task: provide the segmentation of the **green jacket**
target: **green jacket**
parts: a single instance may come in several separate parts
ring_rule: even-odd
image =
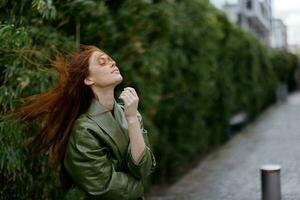
[[[75,122],[68,142],[64,160],[64,166],[76,184],[76,188],[82,192],[87,199],[105,199],[109,200],[144,199],[144,190],[143,179],[152,173],[156,167],[156,161],[153,153],[150,148],[147,132],[144,128],[141,114],[138,111],[138,117],[143,136],[145,141],[146,147],[138,164],[134,163],[130,150],[128,130],[128,125],[125,117],[123,105],[118,104],[114,98],[114,116],[97,100],[94,97],[86,113],[82,114]]]

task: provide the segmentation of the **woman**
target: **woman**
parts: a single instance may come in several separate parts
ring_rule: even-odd
[[[143,179],[151,173],[156,166],[156,160],[150,148],[147,132],[144,128],[142,118],[138,110],[139,97],[133,87],[126,87],[118,97],[123,101],[124,105],[117,103],[114,97],[114,89],[123,79],[114,60],[108,56],[105,52],[94,46],[82,44],[77,52],[72,53],[69,60],[57,58],[53,65],[60,73],[60,78],[56,87],[48,92],[27,98],[27,103],[18,114],[22,121],[28,121],[37,118],[41,118],[43,123],[41,128],[33,143],[34,152],[43,152],[49,150],[49,159],[53,165],[60,166],[60,179],[65,189],[75,188],[81,191],[87,199],[143,199],[144,192]]]

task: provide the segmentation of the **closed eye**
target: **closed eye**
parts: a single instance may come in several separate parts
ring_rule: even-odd
[[[106,64],[106,60],[104,58],[100,57],[99,59],[98,57],[98,63],[101,65],[105,65]]]

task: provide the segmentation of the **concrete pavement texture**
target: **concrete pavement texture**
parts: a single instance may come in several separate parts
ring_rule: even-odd
[[[294,93],[288,97],[287,101],[283,103],[274,105],[270,107],[264,112],[252,123],[247,126],[219,149],[209,155],[180,180],[170,187],[167,190],[163,195],[157,196],[150,196],[148,200],[233,200],[261,200],[261,186],[260,167],[266,164],[276,164],[281,166],[280,176],[282,200],[300,200],[300,93]]]

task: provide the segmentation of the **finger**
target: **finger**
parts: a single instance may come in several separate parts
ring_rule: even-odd
[[[129,94],[132,93],[128,90],[123,90],[120,95],[125,94]]]
[[[121,94],[119,96],[120,99],[123,99],[123,92],[121,92]]]
[[[127,95],[125,91],[121,91],[123,92],[120,94],[121,99],[122,98],[126,97],[126,99],[128,95]]]
[[[134,93],[134,96],[138,97],[138,96],[134,88],[130,87],[127,87],[123,89],[126,90],[124,89],[129,90],[133,95]]]
[[[124,94],[123,95],[127,97],[128,103],[130,103],[134,101],[134,98],[131,93],[130,95],[130,92],[124,92]]]
[[[125,87],[124,90],[136,90],[132,87]]]
[[[124,88],[124,91],[128,91],[134,95],[135,97],[136,95],[136,94],[135,90],[131,87],[128,87]]]
[[[128,88],[127,90],[123,90],[131,97],[132,97],[133,100],[139,100],[137,95],[130,91],[129,90]]]
[[[124,89],[123,92],[124,93],[131,96],[134,94],[128,89]]]
[[[131,92],[127,90],[123,92],[131,98],[129,99],[135,100],[138,98]]]
[[[128,102],[130,101],[126,95],[122,94],[121,96],[120,94],[120,97],[123,101],[126,107],[127,106],[128,106],[129,103]]]
[[[122,95],[124,99],[124,104],[125,102],[126,106],[130,104],[132,101],[131,97],[126,93],[124,92]]]

